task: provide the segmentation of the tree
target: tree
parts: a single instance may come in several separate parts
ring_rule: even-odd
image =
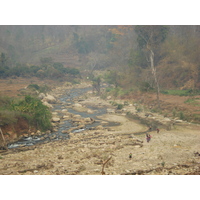
[[[149,26],[144,25],[140,26],[136,26],[135,29],[136,34],[137,32],[138,38],[137,36],[138,45],[146,54],[146,58],[149,63],[150,63],[151,71],[153,75],[156,87],[157,95],[157,103],[159,108],[160,106],[159,95],[160,91],[159,84],[156,71],[155,60],[155,53],[162,43],[166,38],[169,28],[166,26]]]

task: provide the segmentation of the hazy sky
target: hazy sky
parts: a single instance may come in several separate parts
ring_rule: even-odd
[[[2,25],[19,25],[17,24],[26,25],[81,25],[123,25],[151,24],[162,25],[199,25],[199,15],[198,17],[199,9],[194,0],[191,0],[189,5],[187,1],[182,1],[180,6],[180,1],[168,0],[169,1],[151,0],[152,1],[146,0],[135,1],[127,0],[122,1],[106,0],[97,1],[85,0],[68,1],[60,0],[55,1],[39,0],[31,1],[19,0],[17,1],[11,0],[1,2],[0,23]]]

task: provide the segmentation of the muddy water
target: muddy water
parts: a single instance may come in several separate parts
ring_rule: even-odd
[[[22,138],[18,141],[14,143],[8,145],[8,149],[26,146],[31,146],[40,143],[46,143],[51,142],[57,140],[62,140],[69,139],[69,134],[62,133],[62,131],[67,130],[73,127],[74,127],[70,120],[65,120],[64,122],[59,125],[58,130],[49,134],[45,134],[38,136],[31,136]],[[83,88],[81,89],[77,88],[75,89],[67,90],[65,94],[59,98],[59,99],[61,103],[55,105],[52,111],[54,112],[61,111],[65,105],[73,104],[73,100],[77,98],[85,93],[90,90],[92,89],[90,88]],[[91,114],[84,112],[79,112],[74,110],[70,108],[66,109],[71,113],[74,114],[79,115],[84,118],[90,117],[94,119],[96,119],[96,116],[98,116],[106,113],[106,108],[96,109],[98,108],[91,107],[87,107],[93,110],[95,110],[95,112]],[[73,133],[76,134],[74,133],[80,132],[86,129],[88,129],[95,126],[98,126],[101,122],[100,120],[95,120],[94,124],[86,125],[84,129],[77,129],[71,132]],[[110,126],[119,125],[117,124],[107,124]],[[58,114],[61,116],[62,118],[62,114]],[[60,113],[62,112],[57,112]]]

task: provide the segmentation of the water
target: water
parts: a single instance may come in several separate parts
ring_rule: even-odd
[[[30,146],[41,143],[45,143],[57,140],[62,140],[69,139],[69,134],[63,133],[63,131],[66,131],[74,126],[69,122],[72,120],[66,120],[61,124],[59,125],[58,130],[58,131],[50,133],[49,135],[45,134],[38,136],[34,136],[24,137],[22,138],[18,141],[14,143],[8,145],[8,149],[14,148],[28,146]],[[74,89],[68,90],[67,89],[65,94],[61,97],[58,99],[63,103],[59,104],[56,104],[53,109],[52,111],[54,112],[63,109],[63,105],[73,104],[73,99],[74,99],[80,96],[90,90],[92,89],[90,88],[84,88],[82,89],[76,88]],[[74,110],[70,108],[66,109],[71,113],[74,114],[79,115],[84,118],[90,117],[91,118],[96,119],[96,116],[98,116],[106,113],[106,108],[101,108],[87,107],[93,110],[94,109],[95,109],[95,113],[79,112]],[[87,124],[84,128],[80,129],[76,129],[71,132],[75,134],[79,133],[85,130],[98,125],[100,124],[100,123],[99,119],[92,124]],[[63,115],[60,113],[57,114],[61,117]]]

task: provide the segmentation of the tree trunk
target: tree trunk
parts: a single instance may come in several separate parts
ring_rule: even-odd
[[[149,58],[150,56],[150,61],[151,69],[154,79],[156,87],[157,97],[157,103],[159,109],[160,107],[160,102],[159,98],[160,90],[159,84],[157,78],[156,69],[154,65],[154,52],[150,49],[148,47],[149,52],[150,50]]]
[[[3,145],[3,147],[7,150],[8,150],[6,142],[2,131],[0,127],[1,138],[2,137],[4,147]]]

